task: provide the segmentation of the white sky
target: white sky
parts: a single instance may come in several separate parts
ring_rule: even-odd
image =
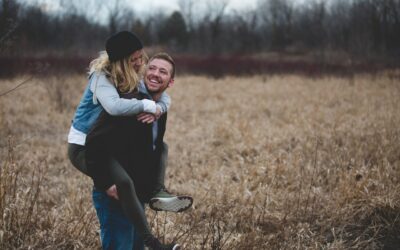
[[[61,13],[65,11],[60,3],[65,2],[63,3],[73,2],[79,8],[79,12],[83,13],[93,20],[103,23],[107,18],[107,8],[101,8],[108,4],[109,8],[115,2],[107,0],[16,0],[23,4],[27,4],[40,6],[45,11],[51,13]],[[143,16],[152,15],[156,13],[161,13],[167,16],[175,10],[179,10],[178,0],[115,0],[120,1],[126,6],[132,6],[133,12]],[[225,14],[234,11],[239,11],[255,10],[259,0],[227,0],[228,2]],[[219,0],[193,0],[195,5],[194,15],[197,13],[204,13],[204,5],[207,3],[218,4]],[[309,0],[293,0],[291,1],[299,3],[308,1]],[[322,1],[330,1],[328,0],[319,0]]]
[[[171,11],[178,10],[179,8],[178,3],[177,5],[178,0],[133,0],[135,1],[131,1],[133,6],[135,10],[140,11],[142,11],[147,12],[152,10],[150,9],[164,9],[167,11]],[[230,0],[228,6],[227,5],[227,10],[237,10],[250,8],[254,8],[258,0]],[[198,0],[195,2],[206,2],[203,0]],[[213,1],[217,1],[219,0],[215,0]]]
[[[152,10],[163,11],[164,13],[168,13],[179,9],[178,0],[125,0],[124,2],[128,3],[128,5],[131,5],[135,12],[141,12],[148,13],[152,11]],[[18,0],[19,2],[24,3],[36,5],[38,4],[45,8],[48,11],[52,12],[56,12],[60,10],[60,1],[64,0]],[[258,0],[228,0],[229,2],[227,7],[227,11],[254,8]],[[207,0],[194,0],[196,4],[201,3],[207,2]],[[80,1],[84,9],[85,5],[85,0]],[[213,0],[218,1],[220,0]]]

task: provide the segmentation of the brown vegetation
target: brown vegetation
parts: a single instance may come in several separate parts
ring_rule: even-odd
[[[393,77],[400,78],[400,74],[392,70],[400,67],[400,64],[390,64],[382,62],[361,61],[363,60],[354,61],[344,55],[334,55],[334,53],[324,53],[325,59],[321,59],[321,56],[310,54],[270,53],[265,53],[253,56],[247,55],[225,55],[201,56],[186,54],[173,54],[175,62],[180,66],[178,71],[180,74],[201,75],[207,75],[218,78],[231,75],[238,76],[250,76],[255,74],[284,75],[289,73],[311,77],[333,76],[350,77],[355,74],[370,73],[376,73],[383,70],[390,70]],[[87,68],[90,61],[89,57],[70,57],[50,56],[38,57],[0,57],[0,68],[4,70],[0,72],[0,78],[5,78],[14,77],[21,74],[35,74],[39,73],[52,74],[83,74]],[[150,56],[159,51],[165,51],[165,48],[160,48],[157,47],[145,49]]]
[[[314,79],[292,75],[213,79],[193,76],[178,77],[177,82],[169,92],[173,99],[166,137],[170,150],[167,184],[172,191],[191,194],[195,199],[194,208],[182,214],[148,213],[154,231],[167,239],[175,238],[188,249],[396,249],[400,244],[400,112],[400,86],[396,80],[383,73],[378,75],[357,75],[351,78],[338,78],[330,77]],[[99,249],[99,243],[97,219],[91,203],[91,181],[73,168],[66,156],[66,137],[72,116],[86,83],[84,75],[56,76],[33,80],[14,91],[0,97],[0,238],[0,249]],[[26,78],[0,80],[0,92],[10,89]]]

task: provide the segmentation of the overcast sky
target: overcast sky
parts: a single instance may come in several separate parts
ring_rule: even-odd
[[[177,5],[178,0],[134,0],[136,1],[131,1],[133,6],[134,6],[135,10],[142,11],[148,11],[154,8],[160,8],[172,11],[174,10],[178,10],[179,9],[178,4]],[[235,10],[247,8],[254,8],[258,0],[230,0],[228,6],[227,5],[227,10]],[[198,0],[195,2],[203,2],[202,0]],[[217,1],[219,0],[214,0]]]
[[[160,10],[161,9],[166,11],[164,12],[171,12],[179,9],[178,0],[117,0],[119,1],[127,3],[131,5],[135,11],[142,12],[148,12],[154,9]],[[229,2],[227,7],[227,11],[249,9],[254,9],[256,5],[259,0],[226,0]],[[69,1],[69,0],[16,0],[22,3],[33,4],[41,4],[46,5],[48,9],[57,10],[61,1]],[[197,4],[205,3],[211,0],[193,0]],[[78,0],[79,3],[81,3],[83,8],[85,7],[85,3],[88,0]],[[299,3],[308,1],[309,0],[293,0],[291,1]],[[214,0],[210,2],[217,2],[221,0]],[[75,0],[70,0],[71,2]]]
[[[16,0],[23,4],[28,4],[40,6],[45,12],[57,14],[65,12],[66,10],[61,3],[63,2],[68,3],[74,3],[79,9],[78,11],[82,14],[86,15],[89,19],[102,23],[107,22],[108,13],[107,8],[100,8],[107,5],[111,7],[114,1],[106,0]],[[119,0],[123,6],[131,6],[133,11],[138,14],[143,16],[143,17],[157,13],[161,13],[165,15],[168,15],[174,11],[179,9],[178,0]],[[250,10],[255,10],[257,3],[261,0],[227,0],[228,2],[227,8],[225,9],[225,13],[238,11],[238,12]],[[204,12],[206,3],[218,4],[220,0],[192,0],[195,4],[194,15],[199,14],[200,17]],[[309,0],[292,0],[293,2],[298,3],[304,2]],[[91,5],[90,3],[94,3],[96,5]]]
[[[179,9],[178,0],[125,0],[125,2],[131,5],[135,11],[142,12],[148,12],[155,9],[160,10],[165,10],[165,12],[171,12]],[[228,0],[229,2],[227,9],[228,11],[235,10],[239,10],[249,8],[254,8],[258,0]],[[59,9],[60,5],[59,3],[64,0],[17,0],[22,3],[33,4],[39,4],[46,5],[47,10],[55,11]],[[199,3],[204,3],[209,0],[195,0],[196,4]],[[85,7],[85,0],[78,1]],[[215,0],[213,1],[219,1]]]

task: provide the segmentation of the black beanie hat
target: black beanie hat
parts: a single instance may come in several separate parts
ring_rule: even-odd
[[[110,61],[113,62],[117,61],[126,57],[130,55],[135,51],[139,50],[143,48],[142,42],[139,39],[134,33],[127,31],[122,31],[113,35],[107,39],[106,44],[106,50]]]

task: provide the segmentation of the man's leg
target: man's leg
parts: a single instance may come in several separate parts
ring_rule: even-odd
[[[193,201],[192,197],[188,196],[177,196],[172,194],[166,189],[164,184],[167,165],[168,163],[168,145],[163,142],[163,149],[161,154],[159,163],[155,167],[155,191],[152,197],[149,202],[150,208],[157,211],[162,211],[181,212],[186,210],[192,206]]]
[[[132,181],[121,165],[111,157],[109,163],[111,167],[110,172],[110,177],[116,184],[119,200],[117,201],[110,198],[103,192],[100,198],[104,198],[104,194],[109,199],[101,199],[97,200],[97,192],[94,192],[93,199],[96,205],[96,202],[107,202],[103,205],[108,209],[102,210],[102,206],[96,206],[98,212],[99,222],[104,221],[101,224],[101,235],[104,249],[118,249],[119,245],[124,245],[124,249],[133,249],[133,247],[140,249],[142,246],[142,241],[139,241],[138,237],[135,238],[134,234],[139,234],[142,238],[146,246],[156,250],[174,250],[179,249],[179,245],[174,243],[163,245],[158,239],[154,237],[150,230],[144,210],[143,203],[139,201]],[[138,241],[138,245],[134,247],[133,243],[134,239]],[[118,240],[118,248],[115,241]],[[134,225],[135,230],[132,230]]]
[[[142,238],[138,232],[134,228],[134,239],[133,250],[144,250],[144,242]]]
[[[144,249],[143,241],[136,231],[134,227],[125,216],[123,212],[121,207],[117,201],[110,197],[104,192],[93,189],[93,202],[96,210],[100,225],[101,232],[101,236],[102,248],[106,250],[112,249],[121,250],[127,249],[142,250]]]
[[[155,189],[158,190],[165,188],[165,177],[166,171],[168,164],[168,146],[164,141],[163,143],[163,149],[160,158],[160,162],[154,167],[156,167],[155,172],[156,182]]]

